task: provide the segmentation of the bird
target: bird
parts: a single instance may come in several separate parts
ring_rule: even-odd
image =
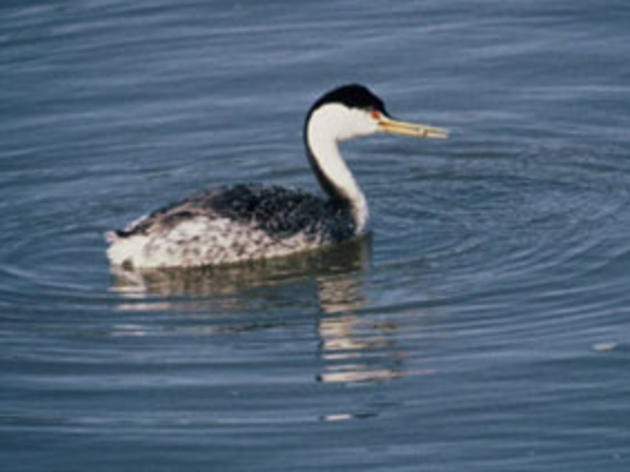
[[[348,139],[383,132],[400,135],[428,138],[446,138],[447,130],[443,128],[393,119],[387,111],[383,101],[366,87],[359,84],[346,84],[324,93],[309,109],[303,126],[303,138],[309,163],[324,193],[323,197],[297,189],[255,183],[226,185],[201,191],[182,200],[162,207],[132,222],[123,229],[105,232],[110,265],[130,269],[181,268],[223,265],[279,257],[332,245],[361,236],[369,232],[369,210],[365,196],[340,153],[338,143]]]

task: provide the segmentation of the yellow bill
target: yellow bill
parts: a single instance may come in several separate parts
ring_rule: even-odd
[[[394,134],[417,137],[430,138],[440,138],[442,139],[448,137],[448,131],[443,128],[431,126],[424,124],[408,122],[393,119],[381,114],[379,118],[379,129],[382,131]]]

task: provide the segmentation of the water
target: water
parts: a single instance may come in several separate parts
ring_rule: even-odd
[[[298,5],[294,2],[132,2],[93,0],[4,2],[0,8],[0,360],[0,453],[5,471],[196,470],[569,471],[628,470],[630,463],[630,291],[630,122],[629,9],[623,1],[418,2],[370,3],[353,0]],[[313,100],[332,87],[352,80],[366,84],[383,97],[393,115],[451,128],[448,142],[379,137],[349,143],[342,148],[371,204],[373,238],[333,251],[247,269],[205,270],[158,276],[131,285],[110,273],[101,232],[122,225],[145,212],[207,186],[254,180],[318,190],[302,152],[302,118]]]

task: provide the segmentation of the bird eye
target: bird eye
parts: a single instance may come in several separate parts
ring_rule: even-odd
[[[377,110],[372,110],[371,112],[371,116],[375,119],[380,119],[381,115],[381,113]]]

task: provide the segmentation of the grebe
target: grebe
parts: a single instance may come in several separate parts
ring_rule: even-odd
[[[366,199],[340,154],[338,141],[373,134],[379,131],[410,136],[430,138],[446,138],[446,129],[392,119],[386,110],[383,101],[362,85],[352,84],[339,87],[325,94],[314,103],[307,114],[304,126],[304,139],[308,160],[328,198],[323,198],[297,190],[256,184],[241,184],[205,190],[174,204],[162,208],[129,224],[125,229],[106,232],[106,238],[110,245],[106,252],[112,265],[132,268],[193,267],[224,264],[282,256],[340,242],[367,232],[369,213]]]

